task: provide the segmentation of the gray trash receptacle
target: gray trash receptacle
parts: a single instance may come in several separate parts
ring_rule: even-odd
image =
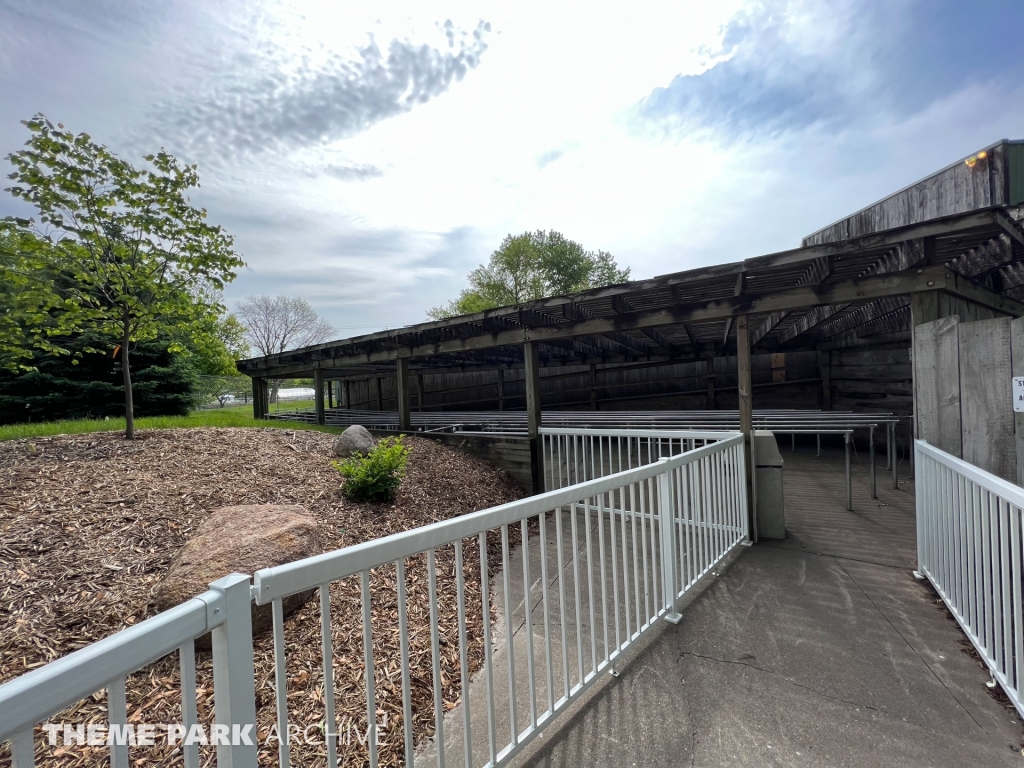
[[[754,462],[756,470],[756,500],[757,532],[758,538],[773,539],[785,539],[784,495],[783,480],[783,460],[775,436],[771,431],[754,431]]]

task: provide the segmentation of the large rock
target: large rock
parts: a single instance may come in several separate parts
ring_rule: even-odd
[[[362,425],[351,425],[343,432],[334,443],[334,452],[338,457],[346,458],[356,455],[365,455],[374,448],[375,442],[371,434]]]
[[[284,564],[320,553],[315,517],[299,505],[241,505],[217,508],[184,546],[157,587],[154,597],[157,609],[163,611],[207,591],[209,583],[233,572],[251,574],[262,568]],[[253,605],[252,617],[254,634],[269,629],[272,625],[271,605],[259,606]],[[284,615],[288,615],[299,609],[316,591],[310,590],[283,599]],[[195,642],[199,649],[210,649],[210,635]]]

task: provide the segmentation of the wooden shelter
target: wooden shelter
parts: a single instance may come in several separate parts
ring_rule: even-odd
[[[938,318],[956,315],[965,321],[1024,314],[1024,141],[1001,141],[805,238],[799,248],[737,261],[350,338],[239,362],[237,369],[253,378],[255,416],[262,417],[268,410],[266,379],[312,376],[316,383],[318,421],[325,412],[325,381],[366,382],[364,401],[384,408],[384,378],[392,380],[391,399],[406,427],[413,403],[424,408],[424,375],[495,373],[496,393],[476,401],[506,408],[503,371],[516,370],[533,439],[541,423],[541,369],[559,369],[590,378],[590,405],[596,408],[597,373],[661,368],[734,358],[730,373],[745,431],[749,431],[753,392],[751,355],[770,355],[773,369],[778,355],[816,354],[821,393],[814,404],[795,398],[789,407],[832,407],[836,367],[830,356],[837,350],[884,351],[885,365],[900,366],[909,379],[912,328]],[[337,388],[340,405],[351,407],[354,401],[348,386]],[[898,394],[911,412],[912,382]],[[707,399],[714,402],[716,382],[712,371]]]

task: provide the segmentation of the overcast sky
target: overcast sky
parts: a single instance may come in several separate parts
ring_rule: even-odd
[[[1001,138],[1024,138],[1024,3],[1019,0],[727,0],[659,3],[519,2],[308,3],[200,0],[171,2],[0,0],[0,157],[21,147],[28,135],[20,121],[38,112],[94,137],[134,162],[160,147],[199,167],[203,186],[192,197],[232,234],[248,265],[226,292],[228,304],[252,294],[304,296],[346,336],[423,321],[427,309],[458,295],[468,271],[487,258],[505,234],[551,227],[593,249],[609,250],[639,278],[795,247],[802,236]],[[7,194],[1,194],[0,216],[26,212]]]

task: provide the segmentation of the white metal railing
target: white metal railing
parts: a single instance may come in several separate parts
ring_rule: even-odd
[[[182,723],[196,723],[195,639],[213,630],[214,723],[244,728],[257,722],[250,604],[272,605],[276,721],[279,734],[289,734],[288,695],[309,697],[307,690],[291,689],[282,600],[294,594],[317,589],[320,599],[322,703],[328,765],[338,764],[341,731],[335,697],[360,696],[365,703],[365,742],[345,754],[377,766],[381,749],[411,766],[415,760],[414,723],[433,728],[437,765],[497,766],[507,763],[614,665],[623,652],[662,618],[679,621],[675,602],[739,544],[748,540],[743,437],[732,435],[687,452],[500,506],[255,573],[251,589],[248,577],[237,573],[211,585],[212,591],[0,687],[0,742],[11,740],[15,768],[34,765],[33,726],[77,700],[107,687],[110,724],[126,724],[125,677],[176,650],[181,657]],[[255,768],[258,746],[227,740],[217,746],[217,764]],[[400,713],[401,728],[378,729],[377,712]],[[128,746],[111,746],[111,765],[129,768]],[[292,753],[288,739],[277,740],[279,765],[290,766]],[[442,638],[440,615],[456,618],[457,630]],[[199,753],[194,746],[185,749],[185,768],[198,768]],[[444,715],[461,696],[461,718],[452,723]],[[501,606],[504,622],[495,625],[491,600]],[[337,615],[342,605],[349,607],[342,622]],[[501,572],[492,594],[492,573]]]
[[[255,725],[255,705],[250,605],[250,581],[247,575],[233,574],[212,583],[210,591],[0,686],[0,742],[10,741],[14,768],[31,768],[35,763],[34,727],[70,705],[105,689],[108,724],[103,730],[109,744],[111,768],[129,768],[129,723],[126,696],[126,677],[166,656],[177,653],[181,688],[180,722],[186,733],[198,723],[195,640],[212,631],[213,682],[216,705],[214,723],[230,733],[234,724]],[[218,765],[256,765],[256,734],[245,732],[252,744],[231,746],[226,743],[217,746]],[[200,768],[198,743],[182,745],[185,768]]]
[[[580,428],[541,427],[540,431],[544,474],[544,489],[561,488],[655,462],[662,458],[674,456],[717,441],[734,437],[738,432],[729,431],[648,429]]]
[[[1022,620],[1022,548],[1021,533],[1024,497],[1022,488],[917,439],[915,446],[918,576],[931,582],[1019,713],[1024,717],[1024,624]]]

